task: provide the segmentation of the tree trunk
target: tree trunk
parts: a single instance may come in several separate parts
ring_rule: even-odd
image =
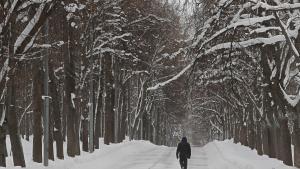
[[[59,101],[60,96],[59,96],[57,80],[55,78],[54,71],[51,63],[50,61],[49,67],[50,71],[49,72],[49,76],[50,80],[49,85],[50,89],[50,93],[52,100],[52,112],[54,124],[53,137],[56,143],[56,155],[58,159],[64,159],[63,144],[62,128],[61,119],[60,106]]]
[[[156,118],[155,133],[155,144],[159,144],[160,132],[161,124],[160,126],[161,120],[160,119],[160,115],[161,113],[159,108],[156,114]]]
[[[95,142],[94,140],[95,148],[98,149],[99,149],[99,139],[101,136],[101,122],[102,118],[101,115],[103,111],[103,104],[102,100],[103,94],[103,71],[102,60],[101,58],[100,65],[99,81],[98,84],[97,101],[96,116],[95,133]]]
[[[42,127],[42,123],[41,119],[42,115],[42,89],[43,91],[42,82],[42,72],[40,64],[37,60],[34,67],[33,87],[33,116],[34,114],[33,121],[33,161],[38,163],[42,163],[42,131],[43,133]]]
[[[0,167],[6,167],[6,153],[5,155],[6,147],[6,143],[5,145],[6,141],[6,125],[4,122],[1,126],[0,124]],[[4,112],[3,111],[3,106],[5,105],[1,104],[0,105],[0,122],[2,117],[2,116]]]
[[[108,145],[109,143],[113,143],[115,139],[114,137],[115,135],[115,131],[114,126],[115,128],[114,119],[114,97],[115,99],[113,85],[114,84],[113,69],[113,58],[110,54],[106,53],[104,56],[104,66],[105,86],[105,93],[104,104],[105,116],[105,124],[104,139],[104,143]]]
[[[75,35],[74,34],[72,26],[70,25],[72,21],[70,20],[68,23],[68,30],[66,42],[68,41],[69,42],[66,54],[66,56],[64,56],[64,71],[65,75],[64,88],[64,95],[65,93],[64,102],[64,113],[66,113],[67,122],[67,152],[68,156],[73,157],[78,154],[78,149],[77,147],[79,142],[78,139],[79,139],[76,125],[77,121],[76,115],[77,117],[77,115],[75,107],[75,67],[75,61],[76,47],[74,39],[73,39]]]
[[[240,127],[239,122],[236,122],[235,125],[234,131],[235,129],[234,134],[234,143],[236,143],[240,142]]]
[[[293,129],[294,145],[294,165],[299,168],[300,166],[300,126],[299,121],[300,119],[298,114],[297,117],[294,121]]]
[[[276,147],[277,143],[276,145],[276,131],[274,126],[271,127],[270,125],[268,128],[269,132],[268,133],[269,140],[268,138],[269,144],[268,142],[269,148],[269,157],[272,158],[276,158],[276,154],[277,156],[276,152],[277,148]]]
[[[119,123],[118,138],[118,142],[122,142],[122,139],[123,141],[125,137],[126,121],[126,95],[125,91],[126,91],[124,87],[126,86],[121,86],[120,92],[119,109],[118,111],[120,112]]]
[[[257,126],[256,141],[256,148],[258,155],[263,155],[262,142],[262,131],[261,122],[258,122],[256,126]]]
[[[120,83],[121,75],[119,65],[119,59],[118,57],[114,57],[113,65],[113,69],[114,85],[113,89],[115,94],[114,100],[115,120],[114,124],[115,124],[114,128],[115,128],[114,134],[115,140],[113,140],[117,143],[120,142],[119,134],[120,130],[119,130],[120,125],[121,107],[121,87]]]
[[[254,123],[254,115],[253,110],[250,109],[249,112],[249,122],[250,120],[248,127],[248,139],[249,147],[253,150],[255,147],[255,135],[254,126],[255,128]]]
[[[240,140],[242,145],[247,146],[248,146],[247,133],[247,126],[244,124],[242,124],[240,132]]]
[[[130,136],[131,138],[132,139],[137,132],[138,130],[139,125],[142,126],[142,124],[139,124],[143,119],[145,111],[146,102],[147,90],[147,80],[143,82],[142,81],[140,93],[139,95],[138,102],[136,110],[136,116],[134,120],[133,125],[132,132]],[[142,129],[141,126],[140,129]]]
[[[250,124],[248,130],[248,139],[249,147],[253,150],[255,147],[255,135],[254,128],[254,124]]]
[[[12,153],[13,155],[14,166],[18,166],[25,167],[25,162],[23,150],[21,140],[19,134],[18,127],[18,123],[17,116],[15,108],[16,107],[15,102],[16,98],[15,97],[15,87],[14,76],[10,74],[9,78],[7,94],[7,101],[6,108],[8,113],[7,114],[7,124],[10,137]]]
[[[89,137],[88,132],[88,121],[87,119],[83,119],[82,122],[82,150],[86,152],[90,151],[89,150],[88,135]]]
[[[48,143],[49,141],[48,152],[48,159],[54,161],[54,154],[53,143],[54,141],[53,138],[54,140],[53,135],[53,129],[54,131],[53,126],[53,115],[50,111],[49,109],[49,139]],[[49,106],[50,108],[50,105]]]
[[[25,126],[26,124],[25,129],[25,138],[28,142],[30,138],[29,139],[30,135],[30,129],[31,119],[29,114],[27,112],[25,115]]]
[[[94,99],[94,94],[93,73],[92,71],[90,76],[90,80],[89,84],[90,82],[89,89],[90,87],[89,98],[89,107],[88,105],[89,109],[89,151],[91,154],[94,150],[94,116],[95,118],[94,111],[95,110],[94,107],[95,104]]]
[[[276,158],[280,160],[282,159],[281,156],[281,149],[280,151],[281,147],[281,136],[282,138],[281,133],[281,125],[277,126],[277,124],[274,128],[275,136],[275,143],[276,151],[275,149],[276,154]],[[280,120],[278,120],[278,123],[280,123]]]
[[[286,118],[282,119],[280,119],[280,131],[281,129],[280,142],[281,142],[280,145],[281,145],[280,148],[281,159],[284,163],[285,164],[289,166],[293,166],[292,154],[291,147],[291,139],[290,132],[288,126],[288,119]]]
[[[271,139],[270,136],[269,132],[270,133],[268,126],[266,125],[268,124],[263,124],[262,138],[263,152],[265,155],[269,155],[270,153],[269,147],[270,149],[269,143],[269,139]]]

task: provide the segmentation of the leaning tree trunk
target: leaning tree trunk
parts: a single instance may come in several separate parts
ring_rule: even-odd
[[[14,166],[18,166],[25,167],[25,162],[22,145],[21,140],[19,134],[18,127],[18,123],[17,116],[15,108],[15,99],[16,101],[15,94],[15,86],[14,77],[15,76],[11,75],[9,77],[7,95],[6,101],[7,119],[8,129],[10,137],[12,153],[13,155]]]

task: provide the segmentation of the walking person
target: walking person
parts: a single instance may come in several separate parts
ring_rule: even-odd
[[[190,160],[191,154],[191,149],[190,145],[187,141],[187,138],[185,137],[184,136],[179,144],[178,143],[176,154],[177,160],[179,157],[179,161],[180,163],[181,169],[187,169],[187,162],[189,158]]]

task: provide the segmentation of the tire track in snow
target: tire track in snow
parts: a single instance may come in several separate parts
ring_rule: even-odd
[[[174,150],[170,148],[169,147],[170,150],[161,156],[163,158],[159,158],[156,162],[155,160],[154,164],[151,164],[153,165],[148,168],[149,169],[154,169],[154,167],[155,167],[160,163],[164,161],[168,161],[165,159],[171,158],[169,157],[173,157],[175,156],[171,156],[171,154]],[[162,163],[165,164],[167,163]]]
[[[188,168],[191,169],[209,169],[208,162],[207,163],[208,158],[206,153],[204,149],[199,147],[192,147],[192,154],[191,158],[188,162]]]

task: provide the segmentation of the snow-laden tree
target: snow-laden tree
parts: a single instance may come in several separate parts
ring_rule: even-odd
[[[235,105],[239,105],[239,109],[233,110],[233,115],[236,114],[235,119],[239,124],[235,134],[246,133],[241,130],[248,131],[245,136],[246,140],[243,141],[241,136],[238,138],[243,142],[253,148],[252,132],[255,131],[258,137],[262,136],[262,143],[264,148],[263,152],[271,157],[276,157],[284,161],[285,164],[292,165],[292,159],[290,146],[291,140],[290,131],[288,125],[288,121],[293,121],[294,127],[293,132],[295,140],[295,165],[299,166],[297,159],[299,159],[298,152],[298,120],[297,109],[299,102],[298,95],[298,74],[299,72],[297,67],[299,60],[298,36],[299,26],[298,16],[299,12],[299,3],[295,1],[243,1],[222,0],[213,2],[204,1],[199,5],[206,6],[207,10],[203,10],[205,19],[201,18],[200,27],[197,27],[194,41],[191,47],[193,51],[196,78],[195,80],[198,85],[205,86],[203,90],[211,90],[210,88],[216,85],[223,86],[229,93],[217,90],[216,94],[225,98],[231,99]],[[217,103],[218,107],[224,107],[224,103]],[[225,125],[217,125],[220,127]],[[215,124],[211,127],[216,127]]]
[[[14,87],[15,77],[15,72],[21,61],[28,56],[28,52],[33,46],[35,40],[42,26],[45,22],[47,18],[52,12],[57,1],[32,1],[11,0],[7,1],[2,1],[0,4],[0,14],[1,18],[0,23],[1,59],[0,87],[1,93],[1,101],[2,105],[6,99],[6,106],[3,107],[1,111],[1,119],[8,119],[6,120],[1,120],[0,126],[3,127],[5,121],[7,121],[8,130],[10,134],[14,159],[14,164],[17,166],[25,166],[24,156],[23,154],[21,142],[18,133],[18,123],[14,105],[15,101],[14,95],[15,91]],[[5,165],[5,160],[1,159],[2,165]],[[5,149],[0,146],[1,151]]]

